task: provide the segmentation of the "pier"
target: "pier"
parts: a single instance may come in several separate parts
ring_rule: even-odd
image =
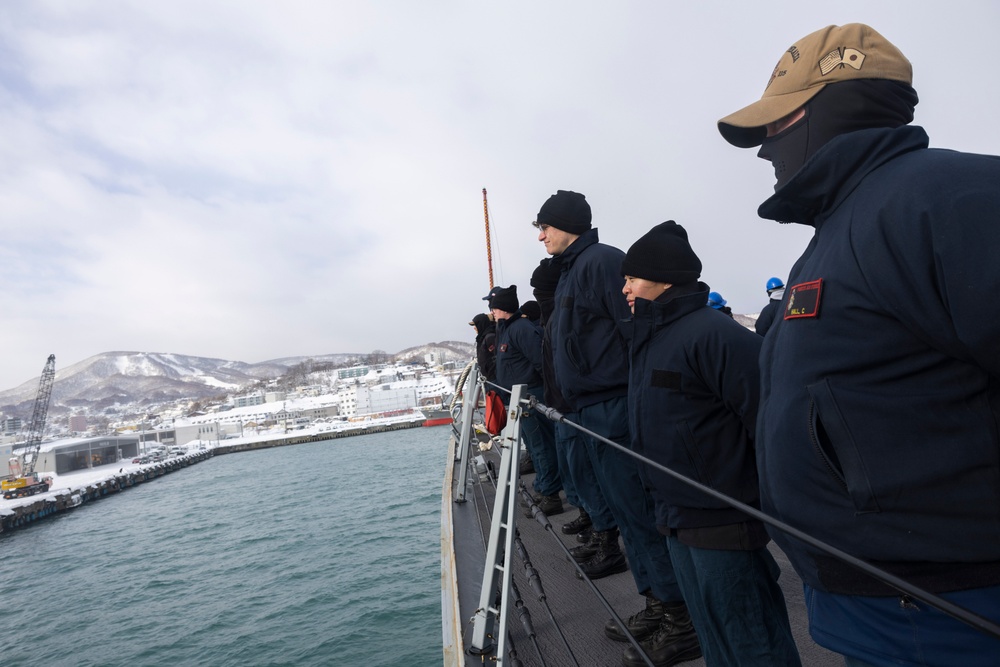
[[[76,487],[64,488],[31,497],[19,505],[0,509],[0,534],[28,526],[39,520],[74,509],[79,506],[125,490],[204,460],[212,456],[301,444],[361,435],[408,429],[422,426],[425,420],[421,418],[412,420],[385,422],[360,422],[347,428],[318,432],[314,431],[262,436],[258,439],[246,439],[230,444],[219,444],[215,447],[113,474],[104,479]]]
[[[204,450],[127,471],[111,474],[108,478],[77,487],[64,488],[42,494],[22,504],[7,508],[0,509],[0,535],[27,526],[37,521],[123,491],[206,459],[213,455],[212,450]]]
[[[374,422],[367,425],[360,421],[357,426],[342,429],[294,434],[287,434],[283,436],[268,436],[259,440],[244,441],[232,444],[218,444],[213,449],[214,453],[218,455],[315,442],[354,436],[408,429],[422,426],[425,420],[421,419],[383,423]]]

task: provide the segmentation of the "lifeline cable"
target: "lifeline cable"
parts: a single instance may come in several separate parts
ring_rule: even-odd
[[[587,435],[613,447],[654,468],[737,509],[806,543],[870,575],[901,592],[920,600],[959,621],[991,636],[1000,638],[1000,624],[946,600],[824,542],[782,521],[672,470],[665,466],[566,419],[560,412],[541,403],[530,394],[526,400],[528,407],[542,414],[552,421],[566,424]]]

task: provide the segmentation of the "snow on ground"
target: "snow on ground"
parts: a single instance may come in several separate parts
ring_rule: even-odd
[[[48,492],[35,494],[31,496],[9,499],[0,498],[0,514],[22,505],[29,505],[46,498],[54,499],[57,494],[72,490],[81,489],[113,478],[118,475],[136,471],[151,467],[156,464],[143,464],[133,463],[129,459],[112,463],[62,474],[48,473],[41,473],[41,477],[51,477],[53,481]]]
[[[230,437],[222,441],[194,441],[185,444],[190,453],[196,453],[200,448],[211,449],[222,444],[227,446],[293,437],[304,437],[329,433],[333,436],[341,432],[379,425],[388,425],[412,420],[416,417],[422,420],[423,414],[417,411],[392,417],[371,418],[350,422],[315,422],[299,429],[289,431],[280,425],[248,432],[239,437]],[[146,464],[132,463],[132,458],[112,463],[62,474],[44,472],[40,476],[53,478],[53,482],[48,492],[8,500],[0,497],[0,515],[18,506],[31,504],[43,498],[54,498],[57,493],[82,488],[107,480],[118,475],[157,465],[153,463]]]

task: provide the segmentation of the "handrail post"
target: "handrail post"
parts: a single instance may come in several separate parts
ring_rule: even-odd
[[[473,415],[478,404],[480,386],[478,380],[478,366],[474,365],[468,376],[463,392],[464,398],[461,421],[459,425],[460,440],[459,444],[460,460],[459,471],[455,491],[453,495],[454,502],[459,503],[465,502],[470,453],[473,428]]]

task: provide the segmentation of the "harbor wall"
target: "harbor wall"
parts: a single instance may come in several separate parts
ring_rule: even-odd
[[[239,443],[228,445],[219,443],[213,450],[216,455],[233,453],[322,441],[347,437],[407,429],[422,426],[424,422],[423,418],[418,420],[386,424],[378,424],[334,431],[295,435],[289,434],[283,437],[271,438],[265,440]]]
[[[212,449],[200,451],[111,476],[107,479],[77,488],[64,489],[39,495],[38,499],[10,508],[0,509],[0,534],[28,526],[37,521],[119,492],[201,461],[212,456],[308,443],[354,436],[408,429],[423,426],[424,419],[386,424],[374,424],[336,431],[305,434],[289,434],[283,437],[227,445],[221,444]]]
[[[209,458],[213,453],[209,450],[205,450],[128,471],[115,474],[106,479],[79,487],[73,487],[43,494],[36,499],[20,505],[0,510],[0,534],[28,526],[37,521],[59,513],[71,510],[79,506],[125,490]]]

